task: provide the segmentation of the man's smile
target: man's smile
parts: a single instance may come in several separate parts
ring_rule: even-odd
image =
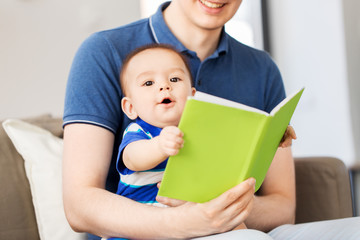
[[[204,0],[200,0],[201,3],[207,7],[212,8],[220,8],[224,6],[225,4],[211,2]]]

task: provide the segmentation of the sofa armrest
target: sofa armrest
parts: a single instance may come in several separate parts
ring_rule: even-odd
[[[308,222],[326,220],[349,217],[353,216],[352,201],[349,176],[347,168],[342,161],[336,158],[328,157],[307,157],[305,158],[295,158],[296,188],[296,199],[297,203],[296,214],[296,223]]]

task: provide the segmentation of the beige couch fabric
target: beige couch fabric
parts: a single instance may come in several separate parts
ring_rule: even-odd
[[[0,239],[24,239],[31,240],[39,239],[38,229],[36,225],[35,215],[29,183],[25,173],[24,165],[24,161],[18,153],[2,127],[0,127],[0,194]],[[33,119],[25,119],[29,122],[51,131],[54,134],[58,136],[62,136],[62,120],[53,118],[48,115],[44,115]]]
[[[352,202],[349,175],[346,167],[342,161],[336,158],[330,157],[304,157],[304,158],[295,158],[296,182],[296,197],[297,201],[296,218],[296,223],[301,223],[313,221],[329,220],[331,219],[351,217],[353,216]]]

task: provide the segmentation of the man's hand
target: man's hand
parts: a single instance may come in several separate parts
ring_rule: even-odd
[[[255,179],[250,178],[222,194],[218,197],[206,203],[197,203],[189,202],[157,196],[157,201],[168,206],[178,208],[183,208],[180,212],[187,215],[187,224],[192,227],[193,232],[198,236],[209,234],[209,228],[213,230],[213,233],[216,233],[228,231],[238,227],[241,228],[246,228],[244,222],[252,210],[255,187]]]
[[[288,126],[282,138],[279,146],[283,148],[290,147],[292,144],[292,140],[297,138],[295,131],[292,126]]]
[[[183,146],[184,142],[183,138],[183,134],[179,128],[174,126],[168,126],[164,128],[163,129],[159,136],[159,146],[160,150],[164,155],[171,156],[176,155]]]

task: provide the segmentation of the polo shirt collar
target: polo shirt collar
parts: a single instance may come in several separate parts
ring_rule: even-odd
[[[229,35],[225,32],[225,28],[223,27],[221,32],[220,41],[218,47],[214,53],[213,56],[216,57],[220,55],[221,54],[226,54],[228,52],[229,46]]]
[[[149,20],[150,27],[154,38],[157,43],[168,44],[174,46],[178,51],[183,52],[191,52],[175,37],[166,24],[162,13],[164,9],[169,6],[170,2],[166,2],[159,6],[159,7],[155,14],[150,17]],[[229,37],[223,27],[221,34],[219,45],[215,52],[209,57],[211,58],[218,57],[220,54],[228,52],[229,45],[228,40],[229,42]]]
[[[178,51],[183,52],[188,51],[182,43],[175,37],[166,24],[162,13],[164,9],[169,6],[170,2],[166,2],[159,6],[159,7],[155,14],[151,16],[149,21],[152,32],[154,38],[157,43],[168,44],[169,44],[175,47]]]

